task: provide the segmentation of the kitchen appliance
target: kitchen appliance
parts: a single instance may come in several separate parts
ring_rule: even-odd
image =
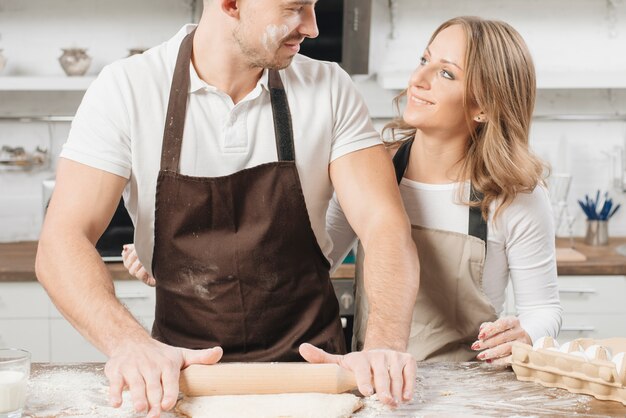
[[[315,59],[337,62],[350,74],[368,74],[370,35],[372,0],[319,0],[315,7],[319,36],[312,39],[306,38],[301,45],[300,53]]]
[[[132,222],[124,205],[123,199],[121,199],[109,224],[96,244],[96,247],[104,262],[118,262],[122,261],[122,254],[123,245],[134,241],[134,227]],[[52,195],[55,183],[55,179],[48,179],[43,181],[43,213],[45,215],[50,199]]]
[[[347,349],[350,351],[352,338],[354,319],[354,278],[333,278],[331,281],[333,285],[336,297],[339,303],[340,311],[340,317]]]

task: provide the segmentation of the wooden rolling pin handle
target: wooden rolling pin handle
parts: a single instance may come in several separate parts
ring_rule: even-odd
[[[188,396],[251,394],[302,393],[308,392],[331,393],[342,393],[356,388],[356,383],[353,373],[335,364],[285,363],[222,363],[213,365],[192,365],[181,371],[180,380],[180,390]]]

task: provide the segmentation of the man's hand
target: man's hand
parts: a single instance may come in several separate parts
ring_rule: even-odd
[[[152,287],[154,287],[156,284],[155,278],[146,271],[144,267],[139,260],[137,253],[135,249],[134,244],[124,244],[122,254],[123,263],[125,267],[129,272],[133,276],[144,282],[146,284]]]
[[[345,355],[338,355],[330,354],[306,342],[299,347],[300,353],[305,360],[311,363],[333,363],[353,372],[355,376],[359,391],[365,396],[369,396],[375,393],[380,401],[391,406],[397,406],[400,402],[410,401],[413,397],[414,384],[416,380],[417,366],[415,359],[409,354],[386,349],[374,349],[357,352],[352,352]]]
[[[493,322],[488,322],[481,324],[479,331],[478,340],[470,347],[474,350],[486,350],[477,355],[477,359],[486,361],[492,364],[507,364],[511,363],[512,341],[519,341],[528,344],[532,344],[531,338],[521,326],[518,317],[505,317]]]
[[[118,408],[122,403],[122,390],[127,386],[132,398],[135,412],[147,412],[147,417],[159,417],[162,410],[170,410],[176,403],[179,391],[179,380],[180,370],[192,364],[213,364],[219,361],[223,353],[221,346],[203,350],[192,350],[174,347],[162,343],[152,339],[144,339],[123,344],[116,348],[107,362],[105,368],[105,372],[110,384],[109,396],[111,405]]]

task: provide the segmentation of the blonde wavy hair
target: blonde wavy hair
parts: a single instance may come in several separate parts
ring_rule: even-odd
[[[449,26],[458,25],[464,29],[467,38],[465,64],[464,108],[466,121],[470,131],[466,154],[461,166],[459,181],[469,179],[475,189],[484,195],[480,203],[462,202],[469,205],[480,206],[483,217],[487,220],[490,203],[496,202],[495,219],[502,209],[509,205],[518,193],[531,192],[539,183],[543,183],[543,177],[549,168],[529,150],[529,132],[536,94],[536,76],[533,62],[525,42],[518,32],[505,22],[469,16],[463,16],[448,20],[438,27],[429,40],[429,45],[441,31]],[[383,129],[383,135],[391,133],[391,140],[385,141],[388,146],[394,147],[415,137],[416,129],[405,122],[401,116],[388,123]],[[469,111],[470,103],[478,106],[486,116],[486,122],[480,123],[474,130],[472,116]],[[394,99],[394,103],[400,115],[400,100],[406,97],[406,90]]]

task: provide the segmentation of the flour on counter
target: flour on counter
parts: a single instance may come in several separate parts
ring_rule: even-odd
[[[96,373],[86,370],[78,370],[75,366],[57,368],[53,370],[46,370],[31,376],[28,384],[27,395],[27,411],[23,417],[61,417],[66,416],[92,418],[100,417],[104,418],[131,417],[145,417],[145,414],[135,414],[129,392],[123,392],[123,405],[119,408],[108,407],[109,390],[107,381],[100,369],[100,373]]]
[[[573,394],[561,389],[549,388],[516,380],[513,371],[503,366],[493,366],[475,362],[473,363],[436,363],[420,364],[413,399],[410,403],[400,404],[397,408],[392,409],[378,401],[375,394],[363,399],[364,407],[354,415],[354,418],[441,417],[516,417],[523,416],[527,418],[542,416],[577,416],[581,417],[604,416],[590,413],[589,402],[599,402],[588,396]]]

